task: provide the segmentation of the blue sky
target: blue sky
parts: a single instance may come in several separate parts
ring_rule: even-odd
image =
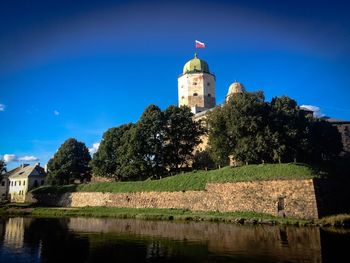
[[[155,104],[164,109],[169,105],[177,103],[177,78],[186,62],[193,57],[195,39],[205,42],[208,48],[198,51],[199,57],[207,61],[217,80],[217,103],[223,102],[229,85],[235,80],[244,84],[248,91],[263,90],[268,101],[274,96],[287,95],[297,100],[299,105],[312,105],[320,108],[322,114],[340,119],[350,120],[350,21],[347,1],[195,1],[88,1],[49,0],[41,1],[10,0],[2,2],[0,13],[0,134],[0,156],[8,161],[8,168],[12,168],[23,162],[39,162],[44,165],[66,139],[73,137],[86,143],[89,148],[100,141],[103,133],[109,128],[125,123],[137,121],[144,108],[150,104]]]

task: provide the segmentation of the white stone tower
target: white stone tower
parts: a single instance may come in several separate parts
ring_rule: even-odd
[[[208,63],[198,58],[197,54],[195,54],[195,57],[189,61],[184,65],[183,72],[178,79],[178,96],[179,106],[185,105],[191,108],[191,111],[195,114],[212,108],[216,106],[215,85],[215,74],[210,73]]]
[[[236,81],[230,85],[228,92],[226,96],[225,101],[227,103],[232,95],[236,94],[237,93],[245,93],[246,91],[244,86],[240,83]]]

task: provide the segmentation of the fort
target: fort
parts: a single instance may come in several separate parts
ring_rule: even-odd
[[[291,217],[301,219],[317,219],[327,215],[343,213],[350,211],[348,201],[350,197],[347,190],[349,185],[341,181],[331,180],[296,178],[280,180],[270,179],[257,181],[217,182],[207,183],[204,189],[199,190],[165,191],[114,192],[99,191],[90,192],[86,191],[59,193],[44,193],[36,192],[27,194],[25,201],[36,202],[41,205],[68,207],[102,206],[109,207],[142,208],[188,209],[194,211],[241,212],[248,211],[268,214],[276,216]],[[216,107],[215,82],[215,75],[210,72],[208,64],[203,60],[199,59],[196,53],[195,57],[186,63],[181,74],[178,79],[179,106],[188,106],[194,114],[194,119],[199,120],[206,117],[207,112]],[[348,156],[349,136],[349,122],[339,121],[331,119],[329,121],[335,125],[342,134],[344,149],[341,155]],[[227,102],[233,94],[246,92],[245,87],[236,81],[229,88],[225,101]],[[196,150],[201,151],[206,148],[207,139],[204,135],[202,142]]]
[[[284,216],[302,219],[317,219],[327,215],[343,213],[350,211],[348,202],[350,195],[346,190],[349,185],[342,182],[329,180],[308,179],[306,180],[279,180],[244,182],[224,183],[208,183],[204,190],[199,191],[151,192],[138,192],[118,193],[96,192],[70,192],[61,194],[47,193],[29,194],[26,201],[37,202],[41,205],[68,207],[100,206],[113,207],[140,208],[154,208],[187,209],[195,211],[242,212],[247,211],[270,214],[277,216]]]

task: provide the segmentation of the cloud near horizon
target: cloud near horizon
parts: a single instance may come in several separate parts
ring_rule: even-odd
[[[101,143],[97,142],[93,144],[91,148],[89,148],[89,151],[91,155],[92,155],[97,152],[98,148],[99,148],[100,144]]]
[[[40,159],[34,156],[25,156],[19,157],[14,154],[6,154],[3,156],[3,160],[7,163],[12,162],[29,161],[28,162],[38,161]]]
[[[315,117],[319,117],[317,118],[323,117],[326,115],[322,113],[320,107],[312,105],[302,105],[299,107],[304,108],[305,108],[311,111],[313,111],[314,118]]]
[[[4,104],[0,104],[0,112],[6,111],[5,110],[5,105]]]

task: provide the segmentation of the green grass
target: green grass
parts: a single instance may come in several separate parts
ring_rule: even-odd
[[[261,213],[249,212],[210,212],[192,211],[185,209],[164,209],[146,208],[142,209],[132,208],[102,207],[63,208],[43,207],[19,207],[11,206],[3,209],[2,210],[1,216],[19,216],[42,217],[98,217],[121,218],[125,218],[151,220],[167,220],[190,221],[201,221],[224,222],[246,224],[281,224],[304,225],[310,224],[311,221],[305,220],[300,220],[292,218],[283,218]]]
[[[330,216],[315,220],[305,220],[287,217],[285,218],[262,213],[250,212],[241,212],[193,211],[186,209],[167,209],[145,208],[129,208],[107,207],[90,207],[72,208],[44,207],[40,207],[30,204],[9,204],[0,206],[0,216],[4,217],[9,216],[23,216],[52,218],[63,217],[94,217],[142,219],[147,220],[167,220],[190,221],[204,221],[249,224],[266,224],[273,225],[278,224],[285,225],[308,226],[310,225],[326,227],[333,231],[349,231],[350,225],[350,214],[343,214]]]
[[[316,172],[309,166],[302,164],[289,163],[291,164],[272,164],[250,165],[234,168],[230,167],[209,171],[198,171],[181,174],[157,180],[151,180],[131,182],[114,182],[92,183],[79,185],[57,186],[45,186],[34,190],[33,193],[46,193],[83,192],[138,192],[161,191],[176,191],[199,190],[204,190],[207,183],[222,182],[220,183],[229,182],[256,181],[267,180],[274,180],[278,179],[282,180],[293,179],[306,179],[313,178],[317,176]]]

